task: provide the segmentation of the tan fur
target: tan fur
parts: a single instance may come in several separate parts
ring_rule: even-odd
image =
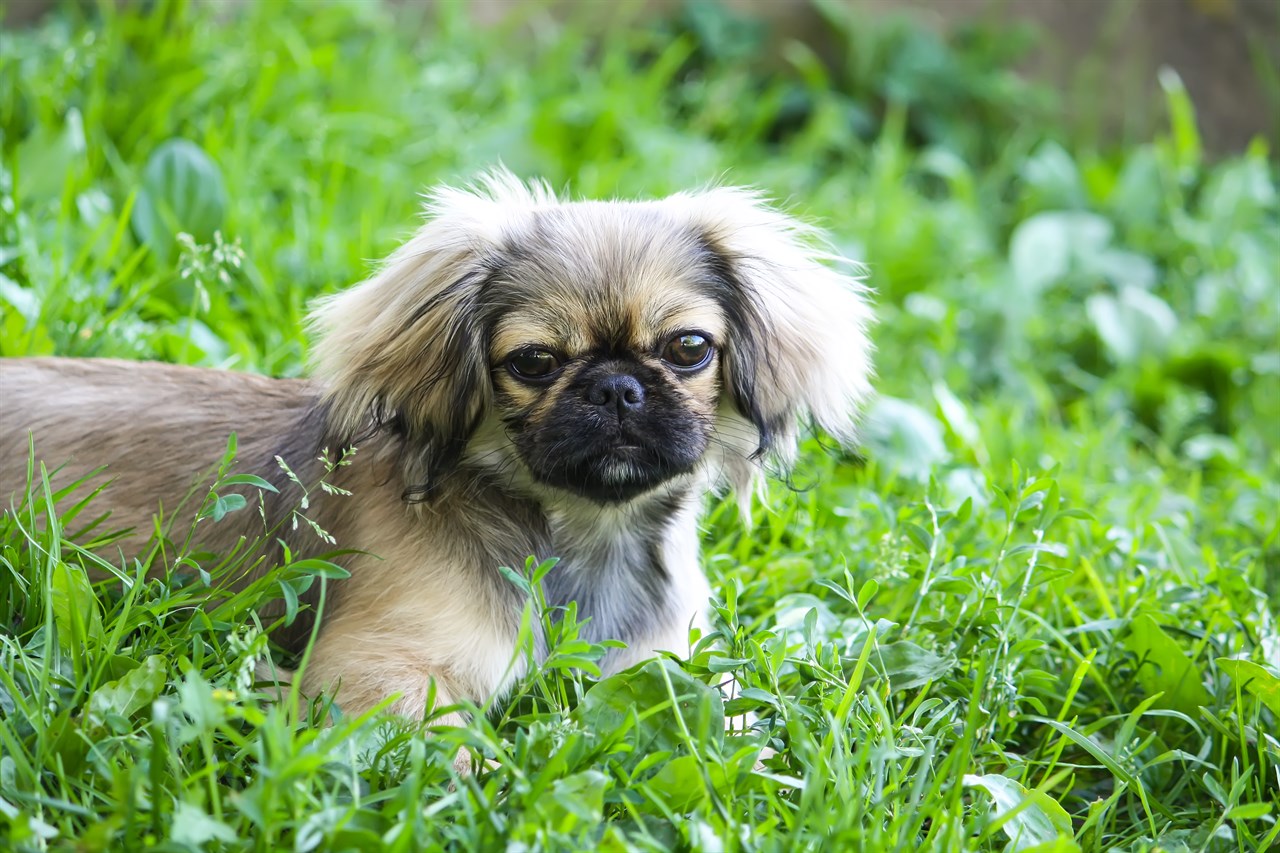
[[[111,509],[110,527],[136,531],[120,545],[130,554],[145,543],[160,505],[178,532],[192,525],[196,505],[174,511],[197,478],[218,459],[232,430],[239,438],[238,468],[278,483],[284,494],[266,507],[267,525],[280,521],[300,494],[280,473],[279,455],[307,482],[323,473],[317,455],[356,443],[354,461],[328,478],[352,496],[315,495],[309,513],[342,547],[368,552],[345,558],[353,577],[338,586],[304,676],[304,689],[337,688],[339,705],[356,712],[396,695],[393,710],[420,716],[434,683],[438,703],[486,700],[508,688],[527,663],[515,649],[523,601],[496,568],[522,566],[526,557],[564,559],[547,580],[552,604],[580,603],[591,640],[623,638],[630,647],[609,654],[604,669],[615,672],[662,649],[685,652],[690,625],[702,624],[709,590],[698,563],[697,520],[704,492],[723,481],[749,496],[764,454],[785,463],[794,455],[798,421],[811,417],[836,437],[848,440],[869,380],[868,311],[856,282],[826,264],[809,231],[747,191],[721,188],[650,202],[561,202],[541,184],[525,185],[499,171],[472,190],[438,189],[428,205],[429,222],[367,281],[321,302],[315,311],[315,380],[297,382],[159,364],[41,359],[0,360],[0,497],[19,496],[25,483],[28,433],[34,435],[36,453],[64,483],[104,465],[111,484],[97,506]],[[557,421],[584,404],[574,387],[615,362],[647,381],[645,405],[661,423],[660,447],[704,448],[696,461],[626,500],[602,500],[549,482],[515,440],[565,428],[567,454],[582,426]],[[221,552],[264,533],[260,515],[244,511],[196,523],[196,543]],[[544,387],[513,377],[506,360],[521,346],[552,349],[564,359],[563,371]],[[681,373],[662,360],[665,343],[692,328],[715,343],[707,367]],[[304,525],[283,530],[296,556],[331,550]],[[600,477],[641,477],[624,452]],[[542,462],[555,472],[556,446]]]
[[[110,510],[110,529],[134,531],[122,544],[135,550],[151,535],[159,507],[176,532],[192,525],[200,495],[183,502],[198,481],[203,481],[224,452],[230,432],[238,434],[239,456],[257,469],[265,469],[315,397],[310,383],[172,365],[106,360],[31,359],[0,360],[0,494],[6,501],[25,487],[29,433],[34,435],[35,458],[48,466],[55,489],[106,468],[88,481],[90,486],[108,484],[95,509]],[[227,551],[241,535],[258,535],[262,524],[246,516],[231,516],[225,525],[201,524],[201,545]]]

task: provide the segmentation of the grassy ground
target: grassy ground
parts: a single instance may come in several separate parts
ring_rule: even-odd
[[[90,586],[79,528],[111,507],[93,504],[59,523],[27,508],[0,519],[0,849],[506,849],[1263,851],[1280,834],[1280,539],[1280,278],[1276,171],[1264,144],[1214,164],[1201,156],[1193,110],[1173,75],[1163,79],[1172,118],[1167,134],[1111,151],[1056,120],[1053,99],[1003,73],[1009,38],[977,38],[954,50],[912,30],[835,21],[854,61],[834,72],[797,46],[774,76],[752,62],[760,32],[705,5],[673,21],[589,38],[573,27],[504,39],[413,10],[397,23],[374,3],[198,9],[161,1],[153,14],[104,7],[89,20],[56,17],[36,31],[0,34],[0,353],[160,358],[292,376],[307,354],[301,322],[310,298],[357,280],[414,227],[417,190],[498,161],[584,195],[658,195],[719,177],[765,187],[797,213],[828,225],[842,250],[867,262],[877,294],[880,393],[859,458],[810,446],[796,479],[746,526],[727,505],[713,507],[704,538],[721,642],[684,662],[597,682],[570,664],[591,655],[557,614],[543,614],[561,653],[473,726],[424,737],[422,724],[381,717],[310,725],[322,709],[267,701],[250,684],[267,642],[249,614],[258,598],[285,594],[276,582],[207,611],[190,607],[202,585],[174,579]],[[756,711],[761,731],[744,739],[723,735],[724,712]],[[461,744],[491,760],[487,771],[459,780],[450,761]],[[712,687],[731,672],[746,689],[726,706]],[[753,743],[777,749],[764,772],[752,770]]]

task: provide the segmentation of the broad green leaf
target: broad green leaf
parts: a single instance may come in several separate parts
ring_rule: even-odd
[[[102,616],[100,608],[85,571],[58,560],[53,566],[50,576],[51,605],[60,645],[78,659],[86,641],[99,641],[103,636]]]
[[[1084,261],[1086,268],[1119,288],[1133,287],[1142,290],[1150,290],[1157,286],[1159,274],[1155,264],[1149,257],[1135,252],[1113,248],[1109,248]]]
[[[150,655],[138,666],[117,680],[109,682],[93,693],[90,702],[90,710],[99,720],[111,712],[127,718],[145,707],[149,707],[165,686],[167,669],[165,661],[160,655]]]
[[[200,243],[211,243],[214,232],[223,226],[227,202],[227,193],[220,169],[204,150],[188,139],[172,139],[160,145],[152,154],[142,172],[142,183],[133,209],[131,223],[141,242],[147,245],[162,262],[172,257],[175,237],[180,232],[188,232]]]
[[[1148,145],[1137,149],[1127,157],[1108,200],[1108,207],[1119,222],[1129,225],[1154,225],[1160,218],[1164,191],[1159,161],[1154,150]]]
[[[996,774],[979,775],[964,775],[963,784],[967,787],[977,787],[987,792],[993,800],[993,815],[996,820],[1003,820],[1001,828],[1011,840],[1010,849],[1014,851],[1028,851],[1045,844],[1071,840],[1073,836],[1071,818],[1059,803],[1044,793],[1027,789],[1015,780]],[[1073,842],[1069,847],[1055,849],[1079,850]]]
[[[922,553],[926,555],[930,553],[933,545],[933,538],[931,534],[919,525],[913,522],[903,522],[902,527],[904,533],[920,548]]]
[[[790,593],[780,597],[774,605],[774,631],[784,635],[789,646],[804,642],[804,624],[810,613],[814,613],[816,632],[823,637],[830,637],[840,625],[840,621],[825,601],[810,593]]]
[[[1227,162],[1216,168],[1204,188],[1197,204],[1206,219],[1218,229],[1236,231],[1254,226],[1263,214],[1277,205],[1277,191],[1269,172],[1269,167],[1263,158],[1248,157],[1237,161]]]
[[[1231,465],[1238,464],[1242,451],[1239,445],[1227,437],[1213,433],[1205,433],[1186,439],[1179,448],[1184,457],[1198,463],[1220,462]]]
[[[1158,296],[1135,287],[1126,287],[1116,296],[1105,294],[1094,294],[1087,300],[1086,309],[1099,337],[1117,364],[1132,364],[1148,356],[1159,357],[1167,351],[1178,328],[1177,317],[1167,303]]]
[[[958,513],[962,516],[961,521],[967,520],[967,514],[975,507],[986,507],[990,501],[990,487],[981,470],[973,467],[951,467],[940,480],[947,494],[960,503]]]
[[[1226,672],[1233,682],[1255,696],[1274,713],[1280,717],[1280,678],[1266,668],[1250,661],[1224,658],[1218,658],[1215,663]]]
[[[588,770],[557,780],[537,799],[537,809],[542,820],[559,832],[570,833],[583,826],[598,826],[602,819],[604,795],[609,786],[609,778],[597,770]]]
[[[199,805],[179,800],[174,807],[172,821],[171,840],[179,844],[188,845],[195,849],[203,849],[207,843],[215,840],[230,844],[237,841],[237,834],[230,826],[206,813]]]
[[[1019,224],[1010,238],[1010,263],[1016,292],[1039,293],[1065,276],[1085,259],[1102,251],[1111,240],[1113,227],[1109,221],[1093,213],[1054,211],[1036,215]]]
[[[225,717],[224,710],[213,695],[213,687],[196,670],[188,670],[176,687],[179,703],[179,708],[189,721],[189,725],[183,726],[179,738],[183,740],[189,740],[212,729]]]
[[[1068,209],[1082,207],[1086,201],[1084,187],[1079,170],[1070,154],[1057,142],[1049,140],[1042,143],[1023,165],[1021,170],[1023,181],[1031,192],[1033,201],[1038,207]]]
[[[910,641],[898,641],[877,646],[870,655],[870,663],[882,675],[888,678],[892,689],[896,691],[910,689],[938,679],[949,673],[955,665],[954,659],[941,656]]]
[[[664,762],[660,771],[648,782],[648,786],[661,798],[664,805],[677,812],[688,812],[706,801],[713,791],[723,792],[728,786],[726,765],[719,762],[708,762],[701,766],[697,756],[683,755]]]
[[[672,661],[664,658],[650,661],[601,681],[588,690],[572,716],[586,730],[602,736],[623,732],[637,759],[657,751],[675,751],[683,745],[682,727],[696,740],[704,745],[721,743],[724,735],[724,711],[719,691],[691,677]],[[635,731],[627,731],[635,720]]]
[[[1261,233],[1250,234],[1234,234],[1232,240],[1237,258],[1236,267],[1226,283],[1225,299],[1233,298],[1232,290],[1236,290],[1252,304],[1261,307],[1275,307],[1275,295],[1280,289],[1280,265],[1275,262],[1280,253],[1280,235],[1267,242]],[[1275,316],[1267,312],[1261,316]]]
[[[247,504],[245,497],[239,494],[234,493],[217,497],[208,514],[216,522],[221,521],[226,515],[243,509]]]
[[[863,432],[863,436],[868,455],[876,459],[879,465],[919,482],[926,482],[935,465],[947,460],[949,456],[945,443],[943,429],[940,423],[932,414],[907,401],[885,396],[878,398],[868,415]]]
[[[1211,698],[1202,683],[1202,674],[1174,640],[1148,615],[1142,614],[1132,620],[1129,631],[1124,640],[1124,645],[1137,656],[1141,664],[1136,677],[1147,694],[1164,693],[1156,705],[1177,710],[1195,719],[1199,717],[1198,707],[1210,704]]]
[[[0,272],[0,299],[9,304],[23,320],[30,324],[35,322],[39,316],[41,308],[41,302],[36,293],[30,289],[24,288],[6,275]]]
[[[923,172],[937,176],[947,181],[952,196],[965,201],[972,201],[974,197],[974,175],[970,166],[954,152],[944,147],[934,146],[923,151],[916,166]],[[849,254],[848,257],[859,257],[866,253]]]

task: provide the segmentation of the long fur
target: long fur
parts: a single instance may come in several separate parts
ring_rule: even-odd
[[[821,247],[819,234],[772,207],[755,191],[720,187],[652,201],[570,202],[498,170],[468,189],[440,188],[427,199],[427,223],[366,281],[317,303],[312,381],[285,381],[166,365],[22,358],[0,362],[0,496],[18,496],[23,486],[29,432],[39,455],[68,479],[105,464],[113,526],[134,528],[133,549],[145,541],[158,501],[171,508],[222,449],[231,430],[240,434],[240,468],[286,486],[275,458],[281,455],[305,480],[320,473],[316,456],[356,444],[355,462],[331,476],[351,496],[313,494],[310,514],[345,548],[360,549],[325,616],[306,676],[306,689],[336,688],[339,704],[356,712],[396,694],[395,711],[421,715],[434,681],[438,704],[464,698],[480,702],[504,691],[521,672],[515,649],[522,600],[497,567],[522,565],[526,556],[561,558],[546,583],[551,605],[577,602],[591,639],[622,639],[629,647],[609,653],[604,669],[614,672],[663,649],[684,652],[689,628],[702,620],[710,592],[699,565],[697,523],[706,491],[724,483],[746,498],[767,462],[792,461],[801,424],[809,419],[843,442],[852,438],[856,412],[870,391],[869,310],[862,289]],[[653,485],[610,501],[558,484],[560,458],[602,422],[580,390],[623,367],[645,382],[644,461],[601,468],[606,492],[614,479],[653,476]],[[512,377],[506,358],[520,347],[549,340],[567,356],[563,376],[545,391]],[[715,343],[707,369],[678,375],[660,361],[662,341],[683,329],[700,329]],[[260,519],[248,512],[196,524],[204,545],[224,549],[262,532]],[[330,550],[304,526],[288,534],[295,555]],[[189,509],[172,523],[192,524]]]

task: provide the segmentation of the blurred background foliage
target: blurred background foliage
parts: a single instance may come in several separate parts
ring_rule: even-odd
[[[775,489],[773,509],[745,527],[725,504],[708,521],[707,563],[728,608],[719,615],[730,655],[689,665],[704,679],[732,671],[749,690],[733,707],[775,720],[776,771],[808,779],[749,795],[723,777],[679,777],[702,792],[681,810],[632,793],[622,778],[552,761],[546,708],[522,693],[495,732],[528,750],[449,800],[443,769],[436,783],[459,838],[492,840],[480,807],[496,788],[524,805],[528,838],[575,839],[601,813],[619,819],[618,839],[714,849],[699,833],[744,839],[747,826],[803,846],[842,837],[898,847],[927,842],[997,850],[1032,818],[1077,844],[1045,849],[1257,849],[1275,839],[1278,704],[1249,692],[1280,691],[1280,530],[1280,208],[1274,139],[1211,152],[1177,68],[1155,74],[1156,105],[1119,101],[1103,77],[1092,92],[1099,114],[1081,114],[1077,97],[1017,72],[1055,37],[1028,27],[975,25],[942,34],[897,17],[865,16],[834,0],[813,0],[824,43],[778,38],[768,22],[712,2],[673,3],[658,14],[556,16],[530,5],[478,27],[463,6],[365,3],[68,5],[27,30],[0,32],[0,354],[155,358],[290,376],[305,370],[308,300],[358,280],[415,227],[419,191],[499,163],[580,197],[648,197],[719,181],[759,185],[794,213],[824,225],[840,252],[864,263],[877,306],[878,390],[858,456],[810,448],[793,492]],[[318,802],[313,839],[391,830],[395,813],[329,795],[341,782],[317,775],[280,821],[286,836]],[[352,762],[365,792],[412,804],[428,783],[406,781],[412,761],[452,759],[428,740],[387,764]],[[246,652],[220,644],[199,668],[181,667],[174,702],[202,702],[199,684],[221,685]],[[1165,115],[1145,137],[1104,132],[1115,105]],[[994,821],[970,807],[977,790],[1023,803],[1023,819]],[[884,641],[880,686],[857,693],[866,636]],[[38,789],[52,746],[13,778],[0,762],[0,791]],[[92,821],[30,795],[23,802],[70,836]],[[200,787],[176,772],[177,812],[210,820]],[[529,787],[534,771],[552,773],[564,801]],[[150,738],[144,703],[127,707],[136,738]],[[1275,80],[1276,65],[1263,50],[1250,59],[1260,80]],[[105,810],[92,787],[57,794]],[[108,844],[125,824],[118,813],[95,830]],[[627,810],[665,814],[667,830],[648,823]],[[260,825],[248,804],[228,824]],[[24,725],[41,731],[39,701]],[[580,798],[585,824],[565,817]]]
[[[0,123],[6,162],[3,243],[4,354],[50,353],[176,357],[180,350],[206,362],[292,375],[302,367],[304,304],[317,293],[357,280],[412,227],[416,192],[440,180],[461,181],[496,161],[582,196],[653,196],[715,180],[759,184],[799,214],[824,223],[844,253],[867,264],[880,306],[879,346],[911,357],[881,372],[884,393],[909,398],[939,382],[966,401],[1008,393],[1038,415],[1067,418],[1082,404],[1095,415],[1131,418],[1135,437],[1211,468],[1226,455],[1261,470],[1276,461],[1266,428],[1276,411],[1276,193],[1269,144],[1259,136],[1244,153],[1209,160],[1202,150],[1194,110],[1174,69],[1160,74],[1171,126],[1149,143],[1115,148],[1081,136],[1057,109],[1057,94],[1010,69],[1037,44],[1033,33],[968,29],[948,40],[897,18],[864,20],[835,2],[816,6],[849,58],[832,68],[799,41],[763,59],[764,23],[714,3],[692,2],[665,18],[551,23],[531,14],[478,30],[462,9],[350,3],[288,16],[275,4],[228,7],[163,3],[150,15],[120,14],[104,6],[101,26],[84,27],[71,16],[49,19],[36,34],[5,33]],[[207,280],[173,241],[180,230],[211,247],[215,230],[244,249],[245,263],[225,285]]]

